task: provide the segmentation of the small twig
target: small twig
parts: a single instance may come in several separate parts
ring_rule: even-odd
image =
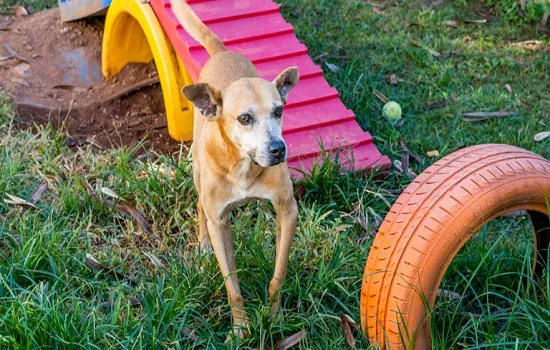
[[[376,97],[381,101],[384,103],[388,103],[390,101],[383,93],[376,89],[374,89],[373,92]]]
[[[409,150],[403,138],[402,140],[401,138],[400,143],[401,147],[404,153],[406,153],[412,157],[418,164],[423,165],[424,161],[425,160],[421,157],[415,154]],[[404,168],[408,168],[408,164],[407,162],[407,167],[404,166]]]
[[[138,224],[143,230],[152,235],[152,229],[150,225],[141,213],[141,212],[134,208],[129,205],[124,204],[120,203],[115,203],[112,201],[104,198],[104,201],[110,208],[122,213],[126,214],[132,217]]]
[[[102,100],[97,102],[96,104],[105,104],[122,97],[126,95],[139,90],[145,87],[159,83],[159,79],[157,75],[156,77],[145,79],[122,89],[121,91]]]
[[[7,44],[3,46],[13,58],[16,58],[22,61],[27,62],[28,62],[25,58],[21,57],[9,44]]]
[[[516,112],[500,111],[496,112],[477,112],[467,113],[463,114],[462,118],[463,120],[468,122],[477,121],[481,121],[494,118],[507,117],[513,116],[518,113]]]
[[[44,191],[48,189],[48,185],[46,183],[42,183],[39,187],[31,197],[30,202],[34,204],[36,204],[39,200],[44,192]]]
[[[159,77],[154,77],[138,82],[127,87],[115,94],[110,96],[105,99],[92,103],[93,104],[79,106],[75,108],[61,108],[55,112],[61,114],[68,114],[72,111],[76,111],[87,108],[97,106],[111,102],[117,99],[151,85],[157,84],[159,81]],[[53,109],[41,105],[30,102],[24,102],[18,104],[18,108],[23,107],[28,109],[36,113],[48,113]]]
[[[465,316],[475,318],[480,318],[484,315],[481,314],[468,312],[457,312],[456,314],[461,316]],[[511,308],[507,308],[499,311],[493,312],[492,312],[488,315],[492,316],[505,315],[511,311],[513,309]]]
[[[434,102],[426,104],[424,107],[424,110],[430,110],[442,107],[450,104],[455,102],[456,101],[456,97],[454,95],[450,97],[450,98]]]

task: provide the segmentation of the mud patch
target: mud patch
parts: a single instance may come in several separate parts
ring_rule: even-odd
[[[154,62],[147,64],[129,64],[112,80],[106,81],[101,74],[101,51],[104,17],[99,17],[68,23],[61,23],[58,9],[52,9],[26,17],[13,17],[4,20],[4,30],[0,31],[0,89],[7,90],[16,102],[18,111],[23,123],[36,122],[40,124],[51,122],[57,126],[65,126],[76,144],[92,141],[104,147],[133,146],[146,139],[145,146],[152,146],[158,153],[169,153],[179,150],[180,145],[168,135],[163,97],[158,80]]]

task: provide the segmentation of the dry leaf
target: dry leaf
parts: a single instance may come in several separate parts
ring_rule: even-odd
[[[445,23],[447,26],[456,27],[454,28],[458,27],[459,23],[458,21],[454,20],[446,20],[448,21],[444,21],[444,25]]]
[[[201,340],[197,335],[195,330],[190,328],[186,326],[184,326],[181,331],[182,335],[196,342],[201,341]]]
[[[440,155],[439,151],[437,150],[434,150],[427,152],[427,156],[430,157],[439,157]]]
[[[19,17],[22,16],[28,16],[29,14],[27,10],[24,6],[16,6],[12,8],[14,15]]]
[[[431,0],[433,1],[428,1],[424,3],[424,6],[429,7],[434,7],[439,6],[448,1],[446,0]]]
[[[330,71],[333,72],[337,72],[339,71],[339,67],[334,64],[330,63],[326,61],[325,60],[325,64]]]
[[[502,111],[498,111],[496,112],[480,112],[464,113],[462,119],[465,121],[481,121],[494,118],[507,117],[517,114],[517,112]]]
[[[379,90],[375,89],[374,88],[373,92],[377,98],[383,102],[384,103],[388,103],[390,100],[382,93]]]
[[[550,131],[546,131],[544,132],[540,132],[535,135],[534,140],[538,142],[539,142],[549,137],[550,137]]]
[[[447,290],[441,289],[439,289],[437,293],[437,297],[442,297],[449,298],[455,300],[459,300],[463,297],[461,295],[455,292]]]
[[[373,6],[372,9],[373,12],[380,15],[384,13],[385,12],[377,7]]]
[[[356,330],[359,330],[360,328],[360,327],[356,321],[350,316],[346,314],[343,314],[339,316],[342,317],[344,317],[346,320],[350,325],[352,327]]]
[[[19,197],[6,193],[6,196],[10,199],[4,199],[4,202],[8,204],[12,204],[25,207],[31,207],[35,209],[39,208],[34,204]]]
[[[511,42],[510,46],[513,47],[521,48],[526,50],[535,51],[539,50],[543,48],[543,41],[539,40],[528,40],[520,42],[512,43]]]
[[[390,74],[392,75],[388,75],[385,77],[385,81],[389,83],[391,85],[397,85],[401,82],[403,82],[403,79],[398,78],[395,74]]]
[[[274,350],[287,350],[300,343],[303,338],[303,331],[300,331],[276,343],[274,347]]]
[[[365,1],[365,3],[377,8],[381,10],[385,10],[387,8],[395,6],[395,3],[392,1],[387,2],[383,3],[379,3],[370,1]]]
[[[125,201],[119,197],[119,195],[109,188],[105,187],[102,187],[101,190],[101,192],[110,197],[120,200],[121,200]]]
[[[438,52],[428,47],[427,47],[415,42],[411,42],[411,45],[416,47],[421,48],[427,51],[432,55],[437,58],[441,56],[442,55]]]
[[[476,24],[480,24],[487,23],[487,19],[466,19],[468,20],[463,20],[464,23]]]
[[[56,85],[52,87],[52,91],[54,89],[66,90],[68,91],[79,92],[85,92],[89,90],[89,88],[80,87],[71,85],[59,84],[61,85]]]
[[[344,315],[340,315],[341,322],[341,326],[344,332],[345,337],[346,341],[351,348],[354,349],[356,348],[356,342],[350,327],[350,325],[347,319]]]
[[[370,225],[372,227],[370,228],[376,229],[381,225],[384,219],[370,207],[368,207],[368,210],[373,219]],[[375,232],[372,233],[375,234]]]
[[[163,268],[165,267],[163,263],[155,256],[152,254],[146,252],[142,252],[143,254],[149,258],[155,267],[159,268]]]
[[[163,164],[158,165],[149,163],[147,166],[149,171],[154,172],[156,172],[168,177],[171,179],[175,179],[176,174],[175,170],[171,167]]]
[[[505,84],[505,89],[510,93],[514,92],[513,91],[510,85],[509,84]]]
[[[393,165],[396,169],[397,170],[402,173],[403,173],[404,168],[403,167],[402,162],[399,160],[394,160],[393,163]]]
[[[42,195],[45,190],[48,189],[48,185],[46,183],[42,183],[36,191],[31,197],[31,198],[30,202],[34,204],[38,202]]]

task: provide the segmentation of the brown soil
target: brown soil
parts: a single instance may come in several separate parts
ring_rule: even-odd
[[[170,138],[167,131],[164,103],[154,63],[128,65],[112,80],[106,81],[101,74],[101,49],[104,18],[93,18],[70,23],[62,23],[57,8],[23,17],[2,18],[0,25],[8,30],[0,30],[0,90],[7,90],[16,102],[19,115],[24,123],[37,122],[41,124],[49,121],[58,126],[65,125],[72,138],[71,145],[90,142],[106,147],[126,145],[131,147],[144,140],[160,153],[170,153],[179,149],[179,143]]]

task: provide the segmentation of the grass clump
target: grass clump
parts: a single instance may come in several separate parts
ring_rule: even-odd
[[[238,273],[251,321],[251,337],[240,344],[223,345],[231,323],[223,283],[215,260],[199,256],[197,246],[195,201],[190,162],[185,149],[171,156],[147,152],[137,157],[134,149],[95,150],[92,146],[69,150],[64,131],[49,126],[15,127],[16,115],[6,94],[0,94],[0,347],[10,349],[35,348],[158,349],[248,347],[262,348],[298,331],[305,330],[302,349],[342,349],[347,347],[338,316],[344,312],[359,320],[359,294],[364,265],[376,227],[403,188],[410,183],[411,177],[394,172],[382,180],[363,174],[341,174],[338,166],[327,161],[305,182],[297,235],[292,250],[287,281],[283,289],[282,312],[272,322],[267,319],[267,285],[273,273],[274,249],[274,213],[269,205],[253,203],[235,211],[233,217]],[[533,135],[549,128],[550,80],[541,78],[550,68],[547,37],[534,29],[541,11],[530,1],[524,17],[517,15],[517,1],[449,2],[437,7],[423,5],[421,1],[398,1],[378,12],[363,1],[284,0],[282,10],[319,65],[334,64],[340,69],[324,69],[327,80],[338,89],[346,106],[354,110],[361,125],[372,133],[380,150],[394,159],[401,159],[400,139],[405,139],[410,150],[424,158],[424,164],[413,163],[412,168],[418,174],[438,158],[425,157],[426,152],[437,149],[443,157],[460,147],[484,143],[511,143],[549,157],[550,142],[534,142]],[[502,218],[490,223],[465,246],[447,273],[441,288],[459,293],[459,300],[437,299],[432,330],[433,348],[451,349],[550,348],[550,275],[547,265],[542,279],[532,278],[532,234],[525,218]],[[381,117],[382,103],[372,96],[374,88],[401,104],[405,114],[403,126],[397,128]],[[128,205],[139,211],[152,227],[153,235],[129,215],[110,209],[103,199],[112,200],[105,188],[117,194]],[[460,116],[468,111],[518,111],[513,117],[466,124]],[[43,183],[48,186],[33,210],[3,202],[9,194],[28,200]],[[9,0],[0,4],[0,12],[6,13],[14,4],[32,5],[36,10],[56,5],[56,1]],[[447,26],[444,21],[478,18],[479,13],[491,13],[488,23]],[[99,261],[109,271],[95,271],[86,265],[87,253]],[[540,40],[540,49],[528,50],[511,44],[527,40]],[[427,104],[455,97],[456,101],[439,108],[427,109]],[[367,339],[356,333],[359,348],[369,348]],[[395,86],[386,78],[392,74],[401,80]],[[141,305],[133,308],[130,298],[139,298]]]

